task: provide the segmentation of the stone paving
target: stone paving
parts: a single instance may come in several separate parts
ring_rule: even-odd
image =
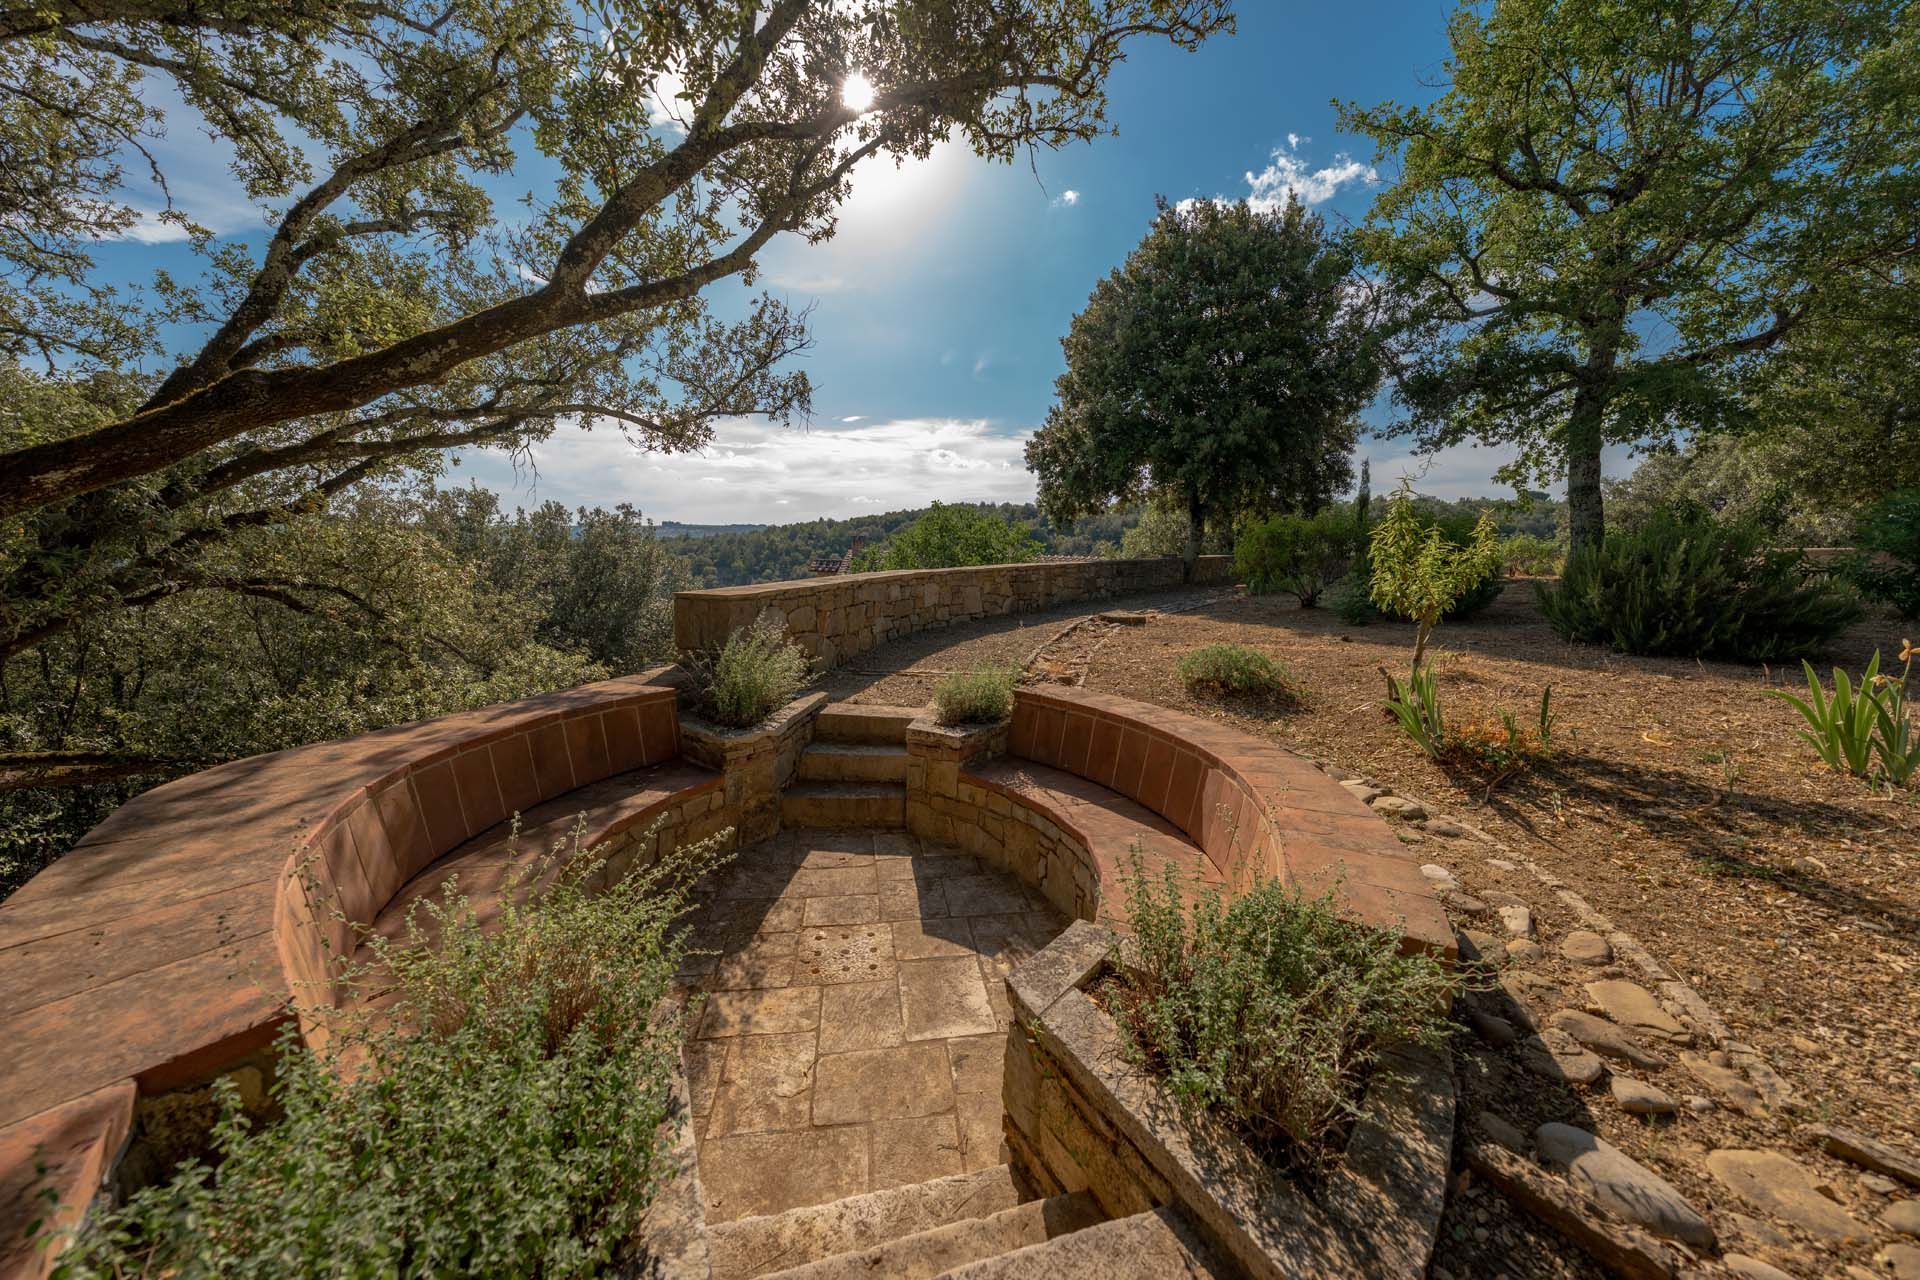
[[[1003,977],[1065,927],[1067,921],[1019,883],[961,851],[898,832],[833,832],[800,829],[743,850],[709,887],[684,979],[706,997],[686,1052],[708,1221],[730,1221],[1003,1163],[1001,1069],[1010,1015]]]

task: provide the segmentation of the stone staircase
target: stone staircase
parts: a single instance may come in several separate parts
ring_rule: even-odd
[[[1169,1215],[1149,1213],[1111,1222],[1088,1191],[1041,1198],[1026,1198],[1008,1165],[853,1196],[834,1202],[721,1224],[708,1228],[713,1280],[931,1280],[949,1276],[974,1278],[1080,1276],[1110,1280],[1168,1276],[1221,1275],[1183,1225]]]
[[[836,704],[824,709],[816,720],[813,739],[801,754],[796,780],[782,793],[782,826],[791,827],[891,829],[905,827],[907,752],[905,747],[907,726],[923,712],[921,708]]]

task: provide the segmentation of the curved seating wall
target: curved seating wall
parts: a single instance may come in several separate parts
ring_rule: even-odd
[[[1273,877],[1310,896],[1330,892],[1350,917],[1401,933],[1404,947],[1450,960],[1457,954],[1451,926],[1427,879],[1386,823],[1309,761],[1223,724],[1119,697],[1066,688],[1031,688],[1018,691],[1003,764],[962,763],[952,796],[933,799],[930,810],[946,818],[944,834],[969,847],[1003,849],[1009,870],[1037,884],[1063,910],[1086,919],[1123,917],[1121,877],[1133,848],[1142,846],[1152,859],[1174,853],[1179,836],[1190,844],[1190,874],[1231,894]],[[1023,778],[1022,761],[1096,784],[1079,792],[1048,777]],[[1077,866],[1055,866],[1063,836]],[[1015,815],[1027,819],[1025,832],[1005,825]]]
[[[199,1083],[269,1044],[289,1014],[289,994],[332,996],[331,960],[349,950],[350,923],[368,924],[428,864],[511,815],[599,780],[680,756],[679,730],[671,668],[219,766],[155,788],[119,809],[0,907],[0,1224],[3,1232],[31,1209],[34,1151],[43,1150],[65,1198],[89,1194],[125,1139],[135,1095]],[[18,1240],[0,1240],[0,1273],[10,1274]],[[719,790],[718,774],[674,798]],[[630,824],[665,806],[623,818]]]

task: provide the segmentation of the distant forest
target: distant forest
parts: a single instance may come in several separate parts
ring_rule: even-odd
[[[656,526],[660,547],[685,562],[693,587],[721,587],[807,577],[809,563],[815,556],[844,554],[857,536],[877,544],[913,522],[926,511],[926,507],[841,519],[824,519],[792,524],[758,526],[749,524],[702,525],[668,521]],[[982,504],[965,504],[1031,529],[1047,555],[1109,556],[1118,554],[1123,533],[1140,523],[1142,508],[1129,507],[1085,518],[1064,529],[1053,526],[1033,504]],[[1553,539],[1564,521],[1563,504],[1535,494],[1536,500],[1525,510],[1513,500],[1470,499],[1453,502],[1422,498],[1422,505],[1473,512],[1490,505],[1499,519],[1502,534],[1528,533]]]
[[[696,587],[720,587],[807,577],[809,563],[815,556],[844,554],[857,537],[876,544],[912,523],[926,511],[925,507],[843,519],[824,519],[792,524],[764,526],[736,525],[714,526],[665,522],[657,527],[660,546],[686,562],[691,580]],[[1117,552],[1122,532],[1140,522],[1137,508],[1088,517],[1063,530],[1053,527],[1033,504],[949,504],[972,507],[1030,529],[1049,555],[1110,555]]]

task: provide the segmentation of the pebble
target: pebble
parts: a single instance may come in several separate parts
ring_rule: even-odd
[[[1502,923],[1509,935],[1520,938],[1530,937],[1536,932],[1531,910],[1524,906],[1501,906],[1498,913]]]
[[[1508,860],[1495,858],[1489,858],[1485,860],[1487,865],[1501,871],[1510,872],[1518,869],[1516,864]]]
[[[1535,1131],[1535,1144],[1543,1160],[1581,1186],[1606,1209],[1655,1233],[1702,1249],[1714,1247],[1716,1236],[1712,1227],[1676,1188],[1602,1139],[1572,1126],[1547,1122]]]
[[[1535,963],[1545,958],[1544,949],[1530,939],[1517,938],[1508,942],[1505,948],[1510,958],[1521,963]]]
[[[1513,1025],[1505,1019],[1470,1006],[1467,1012],[1468,1023],[1480,1038],[1497,1048],[1504,1048],[1516,1042],[1520,1036]]]
[[[1902,1244],[1891,1244],[1874,1257],[1876,1264],[1891,1274],[1894,1280],[1920,1280],[1920,1248]]]
[[[1422,875],[1442,890],[1458,890],[1463,887],[1450,870],[1437,864],[1430,863],[1422,865],[1419,869]]]
[[[1698,1095],[1689,1095],[1685,1100],[1685,1105],[1690,1112],[1703,1115],[1708,1114],[1716,1110],[1716,1104],[1709,1099]]]
[[[1743,1254],[1730,1253],[1723,1255],[1722,1261],[1729,1272],[1746,1280],[1795,1280],[1791,1275],[1761,1260]]]
[[[1885,1197],[1893,1195],[1899,1188],[1899,1184],[1892,1179],[1877,1174],[1869,1173],[1861,1176],[1859,1180],[1862,1188],[1872,1194]]]
[[[1693,1076],[1716,1093],[1726,1104],[1746,1115],[1757,1116],[1765,1114],[1767,1109],[1758,1091],[1734,1068],[1720,1065],[1698,1055],[1683,1053],[1680,1057],[1681,1063]]]
[[[1388,793],[1357,779],[1341,780],[1340,785],[1364,803],[1370,804],[1376,799]]]
[[[1521,1042],[1522,1064],[1536,1074],[1553,1081],[1581,1085],[1595,1084],[1604,1073],[1605,1068],[1598,1056],[1581,1048],[1571,1037],[1556,1029],[1550,1028]]]
[[[1368,802],[1374,811],[1384,816],[1410,821],[1418,820],[1426,816],[1426,809],[1418,802],[1402,797],[1384,793]]]
[[[1674,1100],[1662,1090],[1646,1082],[1616,1074],[1611,1077],[1610,1088],[1615,1099],[1628,1113],[1640,1115],[1662,1115],[1674,1113],[1678,1108]]]
[[[1525,1154],[1530,1144],[1524,1133],[1505,1119],[1490,1111],[1481,1111],[1475,1115],[1475,1125],[1481,1134],[1499,1145],[1519,1154]]]
[[[1462,892],[1448,894],[1447,902],[1450,907],[1464,914],[1471,915],[1481,915],[1487,913],[1490,909],[1489,905],[1481,899]]]
[[[1880,1220],[1883,1225],[1897,1232],[1920,1239],[1920,1200],[1903,1200],[1892,1205],[1882,1214]]]
[[[1569,933],[1563,940],[1560,946],[1561,955],[1571,962],[1585,965],[1602,966],[1612,963],[1614,951],[1606,939],[1597,933],[1587,930],[1576,930]]]
[[[1475,835],[1473,830],[1459,823],[1445,818],[1436,817],[1427,819],[1423,828],[1432,834],[1451,839],[1470,838]]]
[[[1327,763],[1320,766],[1322,771],[1337,782],[1343,782],[1360,779],[1361,775],[1337,765]]]
[[[1634,1030],[1677,1041],[1687,1041],[1691,1038],[1685,1027],[1662,1007],[1652,993],[1635,983],[1623,980],[1601,980],[1585,984],[1586,992],[1597,1008],[1615,1022]]]
[[[1817,1236],[1839,1243],[1869,1240],[1870,1231],[1821,1194],[1812,1175],[1792,1159],[1774,1151],[1721,1149],[1711,1152],[1705,1160],[1707,1171],[1720,1183],[1754,1208]]]
[[[1605,1056],[1650,1070],[1664,1068],[1665,1060],[1647,1050],[1626,1031],[1605,1020],[1581,1011],[1568,1009],[1557,1011],[1550,1018],[1551,1024],[1566,1032],[1584,1046]]]

